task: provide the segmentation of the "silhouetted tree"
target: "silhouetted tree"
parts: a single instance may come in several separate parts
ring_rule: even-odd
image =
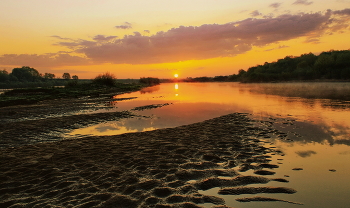
[[[315,69],[320,71],[322,75],[323,74],[328,72],[327,71],[335,65],[335,61],[333,57],[330,55],[326,54],[323,54],[319,55],[314,65]]]
[[[78,76],[77,75],[73,75],[72,78],[72,79],[77,80],[78,80]]]
[[[49,73],[45,73],[44,76],[45,79],[54,79],[55,78],[55,74]]]
[[[228,76],[216,76],[211,80],[218,82],[223,82],[228,80]]]
[[[41,77],[40,76],[39,72],[35,69],[28,66],[24,66],[20,68],[15,68],[13,69],[11,74],[17,78],[17,80],[24,82],[31,82],[40,80]]]
[[[69,73],[64,73],[62,76],[63,79],[67,79],[67,80],[71,79],[71,77]]]
[[[149,85],[153,86],[151,85],[156,85],[160,84],[160,80],[157,78],[149,77],[145,78],[147,77],[141,77],[139,81],[140,83]]]
[[[335,63],[336,67],[349,67],[350,65],[350,51],[346,52],[345,52],[338,55]]]
[[[208,82],[212,81],[212,78],[210,77],[205,77],[207,76],[203,77],[199,77],[193,78],[193,81],[198,82]]]
[[[0,82],[5,82],[9,80],[9,76],[8,72],[4,69],[5,70],[0,70]]]
[[[350,79],[350,50],[336,51],[332,50],[327,52],[323,52],[318,56],[311,53],[303,54],[298,57],[292,56],[288,56],[275,62],[269,63],[265,62],[264,65],[258,65],[250,68],[246,71],[240,70],[237,76],[239,81],[244,82],[267,82],[276,81],[299,80],[324,79]]]

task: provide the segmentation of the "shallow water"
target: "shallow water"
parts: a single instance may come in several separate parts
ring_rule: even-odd
[[[265,141],[274,143],[262,143],[266,146],[274,146],[283,152],[283,156],[273,154],[271,164],[278,164],[279,168],[274,169],[275,173],[272,178],[285,178],[291,182],[282,185],[276,182],[255,186],[286,186],[297,190],[296,194],[267,194],[228,196],[218,196],[225,199],[227,205],[234,207],[294,207],[300,205],[283,202],[239,202],[234,199],[238,198],[260,196],[272,197],[304,204],[303,207],[348,207],[350,200],[348,196],[350,192],[350,102],[345,100],[349,94],[350,83],[328,83],[262,84],[214,83],[166,83],[137,92],[116,96],[114,100],[107,104],[110,108],[98,111],[113,111],[130,110],[136,107],[158,104],[170,104],[155,108],[147,108],[141,111],[135,110],[133,112],[143,116],[112,122],[107,122],[81,129],[77,129],[66,136],[107,135],[119,134],[128,132],[145,131],[178,126],[197,122],[235,112],[251,113],[251,118],[270,122],[263,122],[287,134],[287,140],[281,140],[272,134],[270,138],[264,138]],[[201,193],[211,195],[217,195],[218,187]],[[247,175],[254,175],[252,170],[240,174]],[[214,204],[204,204],[205,207],[210,207]],[[300,168],[303,170],[293,170],[293,168]],[[119,98],[131,98],[124,100]]]
[[[234,112],[243,112],[253,114],[255,118],[261,119],[276,118],[282,118],[299,122],[305,122],[311,125],[307,128],[317,128],[317,134],[327,134],[323,136],[332,134],[331,138],[337,140],[350,141],[346,139],[350,134],[350,102],[327,99],[309,99],[297,97],[289,97],[267,94],[263,94],[263,89],[267,89],[271,92],[271,85],[257,84],[217,83],[169,83],[158,86],[147,88],[142,91],[116,96],[116,101],[112,101],[106,104],[109,108],[96,111],[98,112],[130,110],[136,107],[155,104],[170,104],[159,108],[148,109],[141,111],[135,111],[133,112],[151,118],[140,118],[128,119],[117,122],[109,122],[102,124],[96,125],[96,131],[91,127],[87,128],[89,134],[101,135],[106,134],[116,134],[121,133],[156,129],[161,128],[172,127],[201,121]],[[86,129],[80,129],[71,133],[73,134],[78,132],[84,135]],[[290,83],[277,89],[293,88]],[[316,90],[312,85],[320,85],[320,83],[310,83],[311,89]],[[350,89],[350,83],[340,83],[346,86]],[[335,85],[332,83],[324,83],[324,85]],[[117,100],[121,98],[131,98],[124,100]],[[336,83],[335,88],[339,88]],[[280,86],[283,84],[275,84]]]

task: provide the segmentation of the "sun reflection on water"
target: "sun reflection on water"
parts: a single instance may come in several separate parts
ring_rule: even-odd
[[[284,153],[284,156],[278,155],[271,155],[271,164],[278,164],[274,178],[285,178],[288,174],[288,186],[297,190],[297,194],[285,195],[281,198],[304,203],[306,207],[347,207],[342,205],[350,203],[347,196],[348,190],[350,166],[350,102],[341,100],[313,98],[306,98],[310,96],[317,96],[323,94],[312,92],[309,96],[303,85],[297,84],[299,96],[293,93],[292,84],[278,84],[282,87],[277,89],[277,85],[225,83],[167,83],[156,87],[146,88],[139,92],[115,96],[114,99],[123,98],[135,98],[116,101],[113,109],[119,111],[132,109],[139,106],[158,104],[173,103],[159,108],[149,109],[134,113],[145,116],[141,119],[135,118],[101,124],[72,132],[71,135],[107,135],[174,127],[197,122],[235,112],[250,113],[252,118],[262,120],[273,128],[286,133],[286,140],[275,137],[265,140],[270,142],[265,145],[273,145]],[[294,207],[297,205],[272,202],[257,203],[259,202],[243,203],[236,202],[234,196],[227,197],[219,195],[224,198],[228,205],[235,207],[270,207],[275,206]],[[312,85],[310,89],[331,89],[331,83]],[[343,84],[337,85],[338,89],[350,89]],[[247,175],[253,175],[253,171],[241,173]],[[210,190],[213,196],[218,193],[214,190]],[[267,186],[277,186],[274,181]],[[209,203],[204,207],[210,207],[214,205]],[[303,168],[299,171],[292,170],[295,168]],[[320,203],[320,199],[325,199]]]
[[[177,83],[175,83],[174,88],[176,90],[180,89],[179,88],[179,84]]]

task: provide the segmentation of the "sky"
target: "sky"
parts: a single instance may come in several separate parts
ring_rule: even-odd
[[[29,66],[36,69],[41,73],[53,73],[58,77],[67,72],[82,79],[91,79],[102,73],[110,72],[120,79],[147,77],[172,78],[174,74],[179,74],[179,78],[236,74],[241,69],[246,70],[250,67],[267,62],[272,62],[287,56],[297,56],[311,52],[318,55],[322,51],[350,49],[350,0],[191,0],[0,0],[0,68],[11,72],[14,67]]]

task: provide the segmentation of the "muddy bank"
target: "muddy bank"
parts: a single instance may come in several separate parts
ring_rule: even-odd
[[[111,108],[108,104],[111,100],[112,94],[99,97],[92,97],[70,98],[41,101],[35,104],[29,105],[22,105],[2,107],[0,109],[0,119],[1,123],[7,123],[20,121],[27,120],[33,120],[64,116],[75,115],[91,112],[98,110],[98,109]],[[119,93],[115,93],[114,95]]]
[[[0,148],[14,147],[29,144],[34,144],[40,142],[46,142],[55,141],[63,139],[63,134],[75,129],[107,121],[115,121],[124,118],[128,118],[136,116],[132,113],[127,111],[119,112],[114,110],[109,113],[109,109],[115,109],[115,107],[110,105],[111,100],[111,96],[106,96],[104,97],[87,97],[72,99],[62,99],[42,101],[34,105],[9,106],[0,108]],[[106,110],[106,112],[96,113],[98,110]]]
[[[146,132],[130,133],[112,136],[90,137],[2,149],[1,153],[0,176],[0,207],[16,207],[23,204],[29,207],[178,207],[200,207],[204,203],[210,203],[215,207],[225,207],[225,200],[217,196],[210,196],[199,194],[198,190],[205,190],[215,187],[220,187],[224,190],[235,190],[241,193],[292,193],[296,191],[285,186],[287,180],[277,179],[272,176],[244,176],[244,171],[251,169],[259,170],[277,168],[275,164],[268,165],[270,161],[266,154],[273,152],[280,154],[276,150],[262,147],[258,138],[262,135],[277,133],[273,129],[254,127],[247,115],[236,113],[189,125]],[[280,181],[281,187],[259,188],[259,184],[266,184],[270,181]],[[257,187],[246,188],[239,188],[249,184],[256,184]],[[284,199],[275,199],[281,201]]]
[[[63,134],[75,129],[101,122],[118,120],[122,118],[129,118],[135,116],[135,115],[127,111],[122,112],[101,113],[89,114],[74,115],[68,116],[54,117],[43,119],[22,121],[0,124],[0,134],[1,138],[0,143],[0,148],[5,148],[14,147],[31,144],[35,144],[41,142],[49,142],[56,141],[64,139]]]

